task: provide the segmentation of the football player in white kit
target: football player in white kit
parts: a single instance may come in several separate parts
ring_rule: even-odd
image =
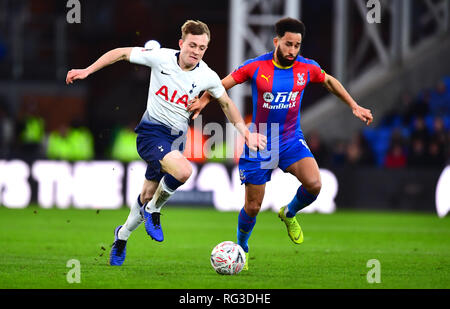
[[[202,59],[210,41],[210,33],[207,25],[199,21],[187,20],[181,28],[182,36],[179,42],[180,51],[157,46],[148,48],[136,47],[118,48],[107,52],[91,65],[84,69],[69,70],[65,83],[70,84],[79,79],[83,79],[104,67],[121,60],[148,66],[152,69],[146,110],[141,121],[135,130],[137,134],[137,148],[139,155],[148,163],[143,187],[141,193],[130,209],[130,213],[125,223],[114,230],[115,239],[110,255],[110,265],[122,265],[126,255],[126,243],[131,233],[144,221],[147,233],[155,240],[160,242],[164,239],[160,221],[160,209],[180,185],[185,183],[192,173],[192,168],[188,160],[182,155],[190,114],[187,110],[187,106],[196,99],[200,92],[207,91],[217,100],[226,116],[244,138],[249,148],[255,151],[264,149],[267,142],[266,136],[255,133],[251,133],[246,126],[238,110],[227,94],[218,76]]]

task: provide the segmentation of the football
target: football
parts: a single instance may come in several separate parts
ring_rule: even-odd
[[[215,246],[211,253],[211,259],[210,257],[211,264],[214,269],[218,274],[227,275],[233,275],[237,274],[242,271],[243,267],[244,267],[246,258],[245,253],[241,246],[231,241],[224,241]]]
[[[147,50],[159,49],[161,46],[159,42],[155,40],[150,40],[145,43],[144,48]]]

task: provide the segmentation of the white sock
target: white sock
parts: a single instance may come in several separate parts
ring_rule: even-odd
[[[137,229],[138,226],[144,221],[141,215],[140,214],[140,204],[137,199],[136,200],[131,207],[130,212],[127,219],[125,223],[119,231],[118,234],[118,238],[122,240],[127,240],[132,232]],[[140,199],[140,196],[137,198]]]
[[[147,212],[151,213],[156,212],[160,212],[160,211],[162,207],[176,191],[169,188],[167,186],[164,181],[163,177],[157,188],[151,201],[147,203],[146,210]]]
[[[284,214],[286,217],[286,215],[289,210],[290,209],[286,206],[284,210]]]

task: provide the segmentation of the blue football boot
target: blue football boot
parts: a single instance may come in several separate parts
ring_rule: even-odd
[[[118,239],[118,233],[122,225],[121,225],[117,227],[116,228],[114,232],[115,238],[110,254],[110,265],[113,266],[121,266],[123,263],[125,259],[126,255],[126,245],[127,241]]]
[[[145,205],[143,205],[140,210],[141,215],[145,221],[145,228],[147,233],[150,237],[156,241],[161,242],[164,240],[163,232],[161,227],[160,218],[161,213],[157,212],[150,213],[145,210]]]

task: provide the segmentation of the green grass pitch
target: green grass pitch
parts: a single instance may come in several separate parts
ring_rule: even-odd
[[[123,267],[112,267],[108,265],[110,247],[113,241],[113,229],[124,222],[128,214],[128,209],[106,210],[43,209],[33,206],[20,210],[0,208],[0,289],[27,289],[42,288],[60,289],[125,288],[154,289],[327,289],[331,288],[346,289],[438,289],[450,289],[450,218],[439,219],[435,214],[340,211],[332,215],[316,214],[301,214],[297,216],[304,231],[305,241],[300,245],[294,245],[287,236],[285,226],[273,211],[261,212],[249,243],[251,252],[248,271],[232,276],[222,276],[215,273],[210,265],[210,252],[215,245],[224,240],[235,240],[237,212],[219,212],[213,209],[197,208],[181,208],[168,205],[163,210],[161,220],[165,236],[164,242],[158,243],[147,237],[143,224],[130,237],[127,247],[127,257]],[[67,283],[67,273],[72,269],[66,265],[71,258],[81,261],[81,283]],[[366,265],[371,258],[380,261],[380,283],[368,283],[367,274],[372,268]]]

